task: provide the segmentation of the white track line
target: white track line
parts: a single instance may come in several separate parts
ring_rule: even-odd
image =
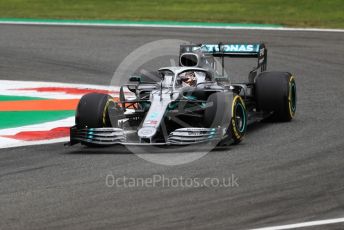
[[[84,89],[102,90],[113,91],[119,91],[119,87],[98,85],[84,84],[61,83],[55,82],[45,82],[23,81],[0,80],[0,95],[12,96],[16,96],[20,95],[21,96],[38,97],[52,99],[77,99],[81,98],[82,94],[69,94],[62,92],[50,92],[52,91],[45,92],[38,92],[34,90],[30,90],[30,88],[51,87],[71,88]],[[15,90],[24,88],[28,90]],[[125,92],[128,93],[127,89]],[[116,94],[112,96],[117,96]]]
[[[108,90],[113,89],[113,86],[109,85],[102,85],[82,84],[69,83],[53,82],[32,81],[26,81],[6,80],[0,80],[0,90],[2,89],[15,88],[19,88],[24,87],[22,88],[41,87],[67,87],[78,88],[82,89],[87,88],[95,89]]]
[[[251,229],[252,230],[280,230],[291,229],[300,228],[317,226],[324,225],[339,223],[340,223],[344,222],[344,218],[337,218],[335,219],[331,219],[315,221],[306,222],[293,224],[276,226],[270,227],[259,228]]]
[[[46,140],[34,141],[25,141],[17,140],[9,138],[0,138],[0,149],[27,146],[40,145],[58,143],[65,142],[66,144],[69,140],[69,137],[61,137],[63,138],[58,138]],[[62,146],[61,149],[63,146],[63,144],[60,145]],[[2,144],[3,143],[5,144]]]
[[[251,26],[253,27],[247,26],[218,26],[196,25],[178,25],[156,24],[124,24],[116,23],[112,24],[106,23],[95,23],[61,22],[37,22],[15,21],[0,21],[0,24],[21,25],[40,25],[63,26],[71,26],[104,27],[138,27],[161,28],[170,28],[193,29],[212,29],[235,30],[261,30],[284,31],[295,31],[318,32],[344,32],[344,29],[334,29],[312,28],[301,28],[279,27],[261,27],[257,26],[257,27]]]

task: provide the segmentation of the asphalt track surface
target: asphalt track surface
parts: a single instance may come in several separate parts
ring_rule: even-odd
[[[344,33],[275,31],[178,29],[65,27],[54,26],[14,26],[0,25],[0,79],[30,80],[101,84],[109,84],[116,67],[132,50],[150,41],[168,38],[182,39],[195,42],[242,41],[265,41],[269,49],[269,70],[286,70],[295,74],[298,86],[298,105],[296,119],[290,123],[260,123],[250,128],[247,137],[240,145],[213,151],[200,159],[191,163],[177,166],[164,166],[150,163],[122,149],[111,148],[103,149],[86,149],[80,146],[65,148],[60,144],[4,149],[0,150],[0,229],[246,229],[325,219],[344,217],[344,160],[343,155],[344,105],[342,101],[344,97]],[[158,174],[170,178],[181,176],[185,178],[229,177],[233,174],[237,177],[239,186],[228,188],[219,187],[177,188],[159,186],[127,188],[106,186],[106,176],[110,171],[117,177],[151,177]],[[333,224],[316,229],[344,229],[344,224]]]

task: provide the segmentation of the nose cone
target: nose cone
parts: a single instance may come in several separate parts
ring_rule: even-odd
[[[156,128],[152,127],[145,127],[141,128],[138,132],[138,136],[141,138],[146,138],[150,139],[155,135],[157,131]]]

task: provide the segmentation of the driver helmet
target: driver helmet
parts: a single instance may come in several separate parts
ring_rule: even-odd
[[[197,78],[194,72],[192,71],[188,71],[190,72],[186,72],[184,76],[182,77],[181,78],[182,81],[184,86],[191,86],[195,87],[197,84]]]

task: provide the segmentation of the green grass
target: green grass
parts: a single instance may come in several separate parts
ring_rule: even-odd
[[[240,0],[159,0],[153,0],[149,1],[137,0],[125,0],[121,1],[115,0],[0,0],[0,18],[33,18],[56,19],[99,19],[130,20],[167,20],[201,22],[249,23],[279,24],[294,27],[313,27],[344,28],[344,0]]]

